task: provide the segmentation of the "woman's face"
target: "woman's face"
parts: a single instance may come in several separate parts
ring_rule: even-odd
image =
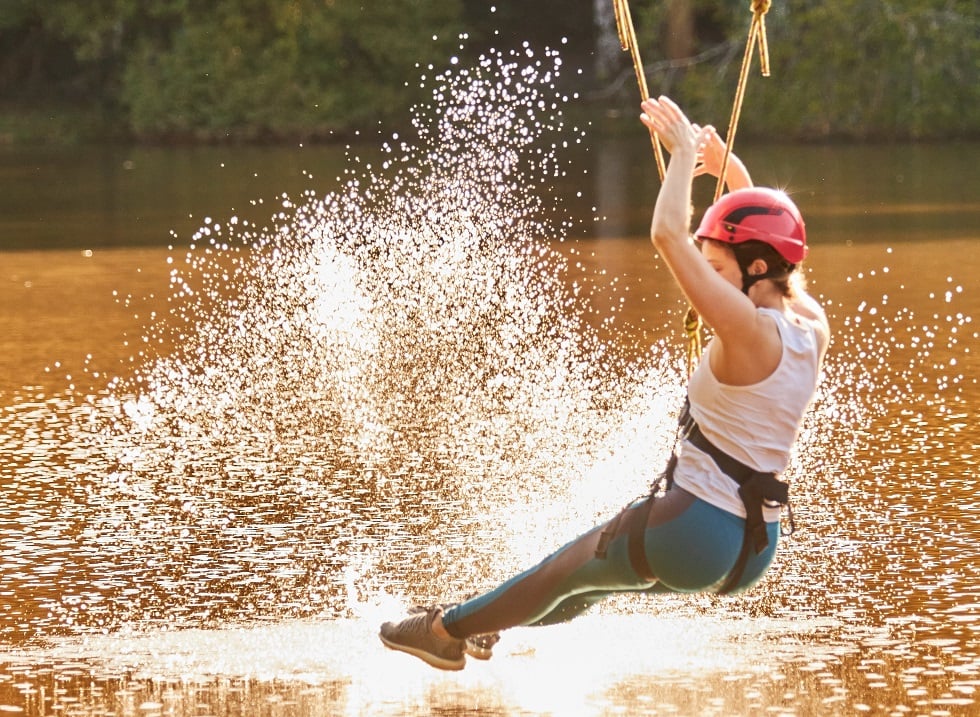
[[[728,246],[720,242],[712,240],[705,240],[701,242],[701,254],[713,269],[740,291],[743,285],[742,273],[735,258],[734,251]]]

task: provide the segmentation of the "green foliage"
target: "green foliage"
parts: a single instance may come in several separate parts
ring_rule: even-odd
[[[874,139],[976,136],[980,127],[980,22],[974,0],[814,0],[792,3],[775,1],[766,19],[773,75],[767,79],[760,76],[758,55],[755,51],[737,136]],[[717,36],[720,49],[728,42],[728,51],[708,56],[705,62],[686,68],[672,90],[696,116],[707,118],[723,130],[728,124],[751,15],[748,2],[713,3],[710,9],[700,0],[692,0],[698,18],[700,39]],[[643,18],[654,24],[663,22],[663,4],[657,2]],[[663,84],[664,69],[649,80],[652,88]],[[652,45],[649,57],[656,62],[658,46]],[[698,52],[709,50],[711,45],[703,40]]]
[[[774,87],[766,87],[751,100],[759,104],[748,117],[761,128],[814,137],[834,136],[890,138],[904,136],[923,138],[977,132],[980,99],[980,79],[977,72],[980,55],[980,24],[974,0],[949,0],[929,3],[906,1],[840,0],[834,3],[811,2],[783,16],[773,32],[785,34],[775,58],[780,78],[792,92],[792,96]]]
[[[613,102],[593,81],[588,65],[594,45],[591,0],[569,4],[560,0],[482,2],[478,0],[152,0],[4,0],[0,20],[0,113],[14,108],[71,107],[140,138],[222,140],[317,136],[360,129],[406,117],[405,107],[422,98],[417,76],[446,65],[465,29],[475,50],[499,43],[560,46],[567,59],[586,69],[573,89]],[[973,0],[775,0],[767,17],[773,78],[761,79],[755,57],[738,137],[833,138],[908,138],[975,137],[980,133],[980,20]],[[693,114],[724,129],[727,125],[751,14],[748,0],[630,0],[651,91],[676,95]],[[690,16],[694,23],[692,57],[666,58],[667,27],[688,27],[676,20]],[[637,95],[626,53],[619,101],[633,113]]]
[[[38,64],[30,47],[37,35],[71,49],[71,53],[35,84],[49,85],[55,99],[51,77],[68,77],[79,89],[78,95],[90,96],[137,137],[153,139],[246,139],[308,136],[363,127],[398,113],[419,96],[418,86],[405,81],[418,75],[417,63],[446,62],[460,30],[460,0],[389,0],[377,3],[354,3],[343,0],[155,0],[150,4],[137,0],[49,0],[44,5],[28,0],[3,0],[11,5],[0,23],[0,40],[10,39],[26,57],[13,66],[19,52],[0,52],[0,87],[10,97],[25,78],[25,67]]]
[[[176,14],[166,18],[174,30],[159,37],[142,37],[124,71],[120,98],[128,109],[131,126],[138,135],[216,138],[243,138],[314,135],[365,125],[400,111],[415,96],[404,80],[416,63],[445,58],[458,30],[455,2],[402,0],[368,4],[298,0],[286,4],[272,0],[220,0],[203,11],[181,10],[182,23]]]

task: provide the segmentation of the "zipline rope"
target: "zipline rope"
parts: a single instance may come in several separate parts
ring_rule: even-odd
[[[765,77],[770,76],[768,44],[766,34],[765,17],[771,6],[771,0],[751,0],[751,9],[753,14],[733,105],[726,140],[726,148],[723,158],[715,193],[715,202],[720,198],[724,189],[725,179],[739,120],[752,59],[753,46],[758,44],[760,58],[761,74]]]
[[[622,50],[630,52],[642,102],[649,98],[649,94],[634,28],[629,7],[628,0],[613,0],[614,11],[619,39]],[[656,131],[651,129],[650,136],[660,180],[663,181],[665,174],[665,163],[661,145]]]
[[[771,6],[771,0],[750,0],[751,10],[753,14],[733,105],[726,140],[726,144],[715,193],[715,202],[723,193],[727,171],[743,102],[754,46],[758,45],[762,75],[767,78],[770,73],[768,45],[765,22],[765,17]],[[627,0],[612,0],[621,47],[625,51],[630,51],[642,100],[646,100],[649,95],[631,16]],[[702,321],[694,308],[690,307],[684,320],[685,330],[688,337],[688,365],[689,373],[693,371],[702,353]],[[651,137],[660,180],[664,178],[665,166],[660,141],[655,131],[651,130]]]

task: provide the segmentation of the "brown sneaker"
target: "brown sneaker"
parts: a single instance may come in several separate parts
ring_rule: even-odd
[[[492,648],[500,641],[500,634],[496,632],[468,636],[464,641],[465,643],[464,649],[467,655],[480,660],[489,660],[492,656]],[[442,603],[432,606],[425,606],[415,605],[409,608],[409,614],[414,615],[424,613],[434,609],[438,609],[443,612],[457,605],[459,603]]]
[[[381,626],[379,637],[388,648],[408,653],[421,659],[431,666],[445,670],[462,670],[465,666],[465,641],[451,638],[447,640],[436,636],[431,627],[433,621],[443,610],[439,607],[434,607],[419,613],[397,623],[387,622]]]
[[[483,660],[489,660],[492,656],[492,650],[494,646],[500,639],[500,634],[496,632],[474,635],[465,639],[465,652],[470,656],[476,659]]]

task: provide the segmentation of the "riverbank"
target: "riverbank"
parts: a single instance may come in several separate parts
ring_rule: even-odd
[[[85,144],[114,142],[125,139],[125,133],[120,123],[116,123],[98,107],[73,104],[41,104],[35,105],[0,103],[0,146],[30,146],[34,145],[73,146]]]
[[[126,127],[122,117],[95,106],[56,104],[32,105],[0,102],[0,147],[28,148],[33,147],[67,148],[91,146],[183,147],[260,146],[336,145],[362,141],[365,137],[382,130],[378,125],[362,129],[323,129],[276,136],[253,128],[232,129],[222,135],[193,133],[151,138],[137,138]],[[637,134],[638,123],[633,108],[622,103],[582,100],[561,109],[567,126],[587,127],[592,137],[629,139]],[[886,144],[930,144],[972,140],[968,137],[933,138],[855,137],[829,132],[823,136],[797,136],[754,133],[750,127],[739,128],[738,142],[741,147],[758,143],[805,146],[809,145],[842,146],[859,144],[872,146]],[[407,129],[392,125],[387,130],[402,133]],[[724,132],[724,119],[716,124]]]

